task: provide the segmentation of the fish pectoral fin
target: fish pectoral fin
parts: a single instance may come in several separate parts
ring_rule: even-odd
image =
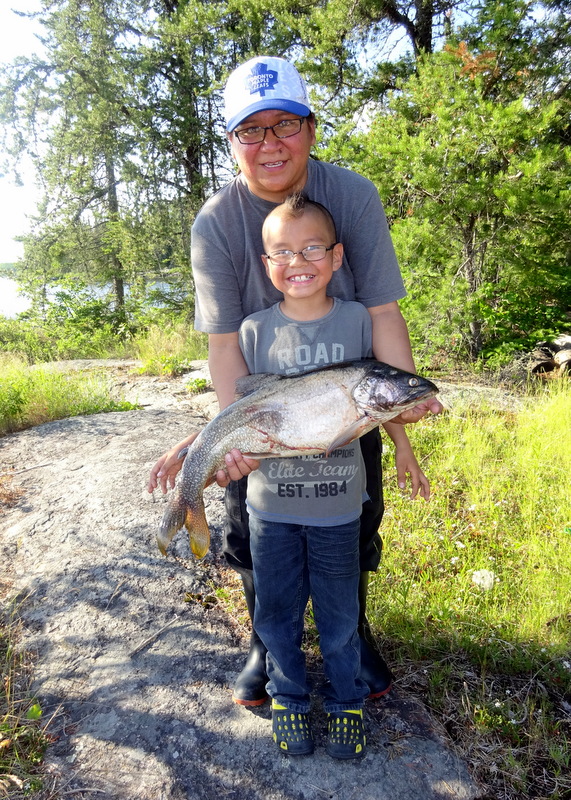
[[[346,445],[358,438],[379,424],[378,421],[374,420],[369,416],[365,415],[340,432],[338,436],[331,442],[326,451],[326,456],[329,456],[333,450]]]

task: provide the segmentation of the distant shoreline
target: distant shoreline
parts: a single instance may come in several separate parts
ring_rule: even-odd
[[[31,302],[26,298],[19,295],[17,282],[11,278],[0,276],[0,315],[13,318],[18,314],[26,310],[31,306]],[[3,271],[7,265],[2,265]]]

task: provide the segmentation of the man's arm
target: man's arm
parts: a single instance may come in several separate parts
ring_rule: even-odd
[[[221,411],[235,401],[235,385],[238,378],[246,376],[249,372],[240,349],[238,332],[222,334],[209,334],[209,349],[208,362],[212,383],[217,395]]]
[[[238,332],[224,334],[209,334],[209,353],[208,360],[211,379],[216,392],[221,411],[235,401],[235,384],[238,379],[250,374],[240,349]],[[225,455],[226,469],[217,471],[216,480],[220,486],[225,486],[232,480],[237,480],[247,475],[259,466],[259,461],[243,456],[238,449],[234,449]]]
[[[396,300],[386,304],[368,308],[373,323],[373,351],[376,359],[410,372],[415,372],[415,368],[407,326]],[[429,411],[434,414],[440,413],[443,407],[436,398],[431,398],[426,401],[418,404],[415,408],[407,410],[390,421],[404,424],[417,422]]]

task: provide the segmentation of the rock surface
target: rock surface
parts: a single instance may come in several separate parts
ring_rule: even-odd
[[[192,558],[185,535],[178,534],[166,559],[159,554],[154,535],[165,504],[162,495],[151,498],[145,488],[149,471],[157,456],[216,411],[213,393],[190,399],[184,388],[184,380],[133,380],[125,367],[118,382],[129,399],[144,404],[141,410],[61,420],[0,439],[2,471],[13,470],[13,488],[23,490],[19,501],[2,515],[1,556],[5,581],[19,598],[19,614],[24,624],[24,647],[37,653],[34,688],[54,740],[45,758],[49,798],[100,798],[104,800],[385,800],[475,800],[482,795],[446,735],[419,701],[396,688],[384,699],[366,704],[369,748],[361,763],[334,762],[324,753],[324,717],[316,691],[312,715],[317,746],[314,756],[292,759],[279,753],[271,741],[269,706],[251,711],[231,703],[231,687],[242,665],[247,644],[243,630],[217,604],[207,601],[219,585],[224,563],[221,554],[222,491],[217,487],[207,489],[207,512],[213,533],[213,547],[202,563]],[[322,677],[318,663],[313,674],[316,690]]]

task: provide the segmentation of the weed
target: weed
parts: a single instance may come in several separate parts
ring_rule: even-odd
[[[187,390],[192,394],[198,394],[205,391],[208,385],[207,380],[203,378],[196,378],[189,381],[186,385]]]
[[[189,370],[191,361],[207,358],[207,338],[205,334],[200,334],[187,325],[180,323],[162,326],[156,325],[151,326],[143,338],[139,338],[134,343],[139,357],[143,362],[141,373],[155,375],[179,375]]]
[[[122,400],[116,400],[110,397],[108,382],[102,374],[67,374],[44,367],[30,367],[22,360],[14,356],[8,356],[0,353],[0,434],[23,429],[49,421],[77,415],[97,413],[104,411],[122,411],[137,408],[133,404]]]
[[[30,655],[18,649],[21,634],[14,608],[0,617],[0,656],[2,663],[2,685],[0,691],[0,791],[14,799],[30,795],[41,788],[41,765],[46,747],[50,739],[40,705],[28,692],[29,680],[32,665]]]

